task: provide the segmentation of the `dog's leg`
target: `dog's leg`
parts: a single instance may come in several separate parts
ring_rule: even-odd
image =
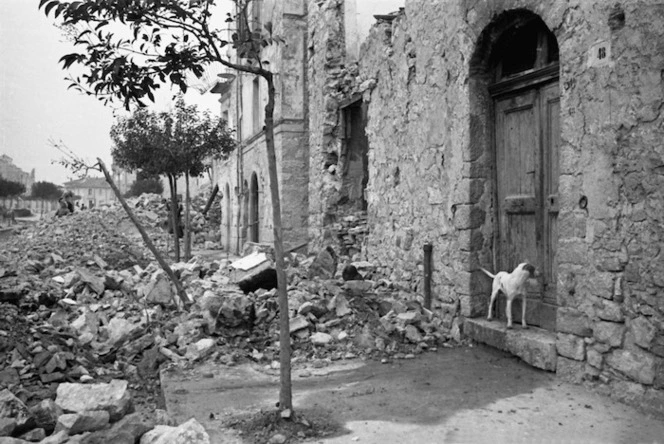
[[[507,297],[506,309],[507,313],[507,328],[510,329],[512,328],[512,320],[513,322],[512,315],[512,305],[513,297]]]
[[[522,296],[522,326],[524,329],[528,328],[526,321],[526,299],[527,301],[526,293],[523,293]]]
[[[499,289],[493,289],[491,295],[488,309],[488,313],[487,320],[492,320],[493,316],[493,311],[492,311]]]

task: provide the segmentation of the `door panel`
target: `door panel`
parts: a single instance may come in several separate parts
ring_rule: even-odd
[[[512,271],[520,262],[530,262],[540,271],[541,277],[530,286],[528,294],[527,319],[528,324],[555,329],[555,246],[557,238],[558,186],[558,147],[560,143],[559,118],[559,93],[557,82],[522,91],[495,100],[495,132],[498,223],[498,244],[497,265],[500,270]],[[521,301],[513,303],[513,318],[520,323],[521,313]],[[499,316],[504,316],[504,302],[497,309]]]

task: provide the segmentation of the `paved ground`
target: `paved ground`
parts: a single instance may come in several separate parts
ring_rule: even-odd
[[[664,421],[647,416],[634,409],[574,385],[561,382],[553,374],[531,368],[517,358],[483,346],[439,350],[420,356],[413,360],[399,360],[386,365],[378,362],[344,361],[323,369],[301,368],[293,371],[294,403],[296,410],[326,412],[344,428],[337,436],[313,441],[321,443],[457,443],[547,442],[610,443],[664,443]],[[241,438],[222,429],[218,418],[265,408],[273,408],[278,397],[277,372],[257,366],[226,367],[206,365],[192,371],[162,373],[162,383],[167,409],[179,422],[195,417],[208,429],[213,443],[243,442]]]

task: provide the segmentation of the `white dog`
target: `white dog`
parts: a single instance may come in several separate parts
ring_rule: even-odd
[[[522,300],[522,327],[527,329],[526,318],[526,303],[527,295],[526,282],[531,278],[535,277],[535,267],[527,263],[521,263],[510,273],[502,271],[494,275],[485,269],[480,267],[483,272],[493,279],[492,291],[490,299],[487,319],[490,320],[494,317],[492,310],[496,297],[500,291],[506,296],[507,302],[506,306],[507,316],[507,328],[512,328],[512,302],[517,296],[521,296]]]

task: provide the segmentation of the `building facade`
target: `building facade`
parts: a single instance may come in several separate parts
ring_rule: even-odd
[[[453,336],[466,335],[517,354],[530,363],[577,382],[587,381],[623,399],[664,412],[664,276],[660,252],[664,235],[661,219],[664,208],[664,115],[664,85],[660,70],[664,64],[664,5],[658,1],[586,2],[509,0],[476,2],[408,0],[400,13],[376,16],[377,22],[362,47],[358,63],[349,63],[338,43],[345,34],[343,28],[328,25],[343,23],[343,1],[310,2],[309,16],[310,78],[310,231],[313,242],[324,243],[334,231],[333,215],[352,181],[363,188],[368,228],[361,254],[398,285],[421,292],[423,245],[433,246],[434,308],[443,316],[443,328]],[[492,282],[478,269],[509,270],[528,260],[542,273],[528,296],[526,321],[535,328],[506,331],[503,323],[485,321]],[[362,181],[353,179],[353,166],[340,163],[364,142],[367,148]],[[498,306],[504,320],[504,299]],[[520,306],[513,311],[518,320]]]
[[[78,204],[83,205],[89,209],[102,205],[114,202],[116,198],[110,186],[103,177],[88,177],[71,181],[62,184],[66,192],[70,191],[73,193]]]
[[[308,217],[308,150],[306,102],[307,72],[305,63],[307,26],[306,4],[304,0],[262,0],[254,3],[250,19],[252,28],[262,29],[262,24],[272,21],[274,34],[287,37],[287,44],[264,47],[262,58],[269,61],[269,69],[276,73],[275,79],[276,95],[274,114],[274,131],[281,201],[284,243],[290,247],[306,242]],[[273,238],[272,207],[270,198],[264,126],[264,108],[267,101],[267,85],[263,79],[246,73],[234,72],[226,75],[227,82],[213,91],[221,95],[222,115],[235,130],[240,146],[228,160],[214,165],[215,179],[222,196],[222,243],[230,252],[241,252],[245,242],[271,242]]]
[[[598,0],[571,3],[563,0],[442,1],[408,0],[371,11],[373,26],[367,31],[360,1],[310,0],[264,3],[288,45],[270,49],[278,75],[278,160],[287,240],[306,239],[312,251],[331,244],[350,257],[370,261],[393,285],[422,293],[424,246],[432,247],[434,308],[442,318],[441,329],[454,338],[470,337],[518,355],[531,364],[577,382],[588,382],[622,399],[664,412],[664,259],[662,255],[664,200],[664,81],[661,74],[664,58],[664,4],[654,0],[630,0],[611,4]],[[265,98],[255,79],[239,76],[228,89],[225,109],[244,146],[218,170],[228,247],[238,252],[245,240],[271,241],[269,195],[259,110]],[[535,265],[539,274],[527,297],[527,323],[533,328],[505,330],[505,298],[498,301],[499,321],[486,322],[491,282],[479,268],[509,271],[523,261]],[[512,308],[518,322],[521,311],[520,301]]]

